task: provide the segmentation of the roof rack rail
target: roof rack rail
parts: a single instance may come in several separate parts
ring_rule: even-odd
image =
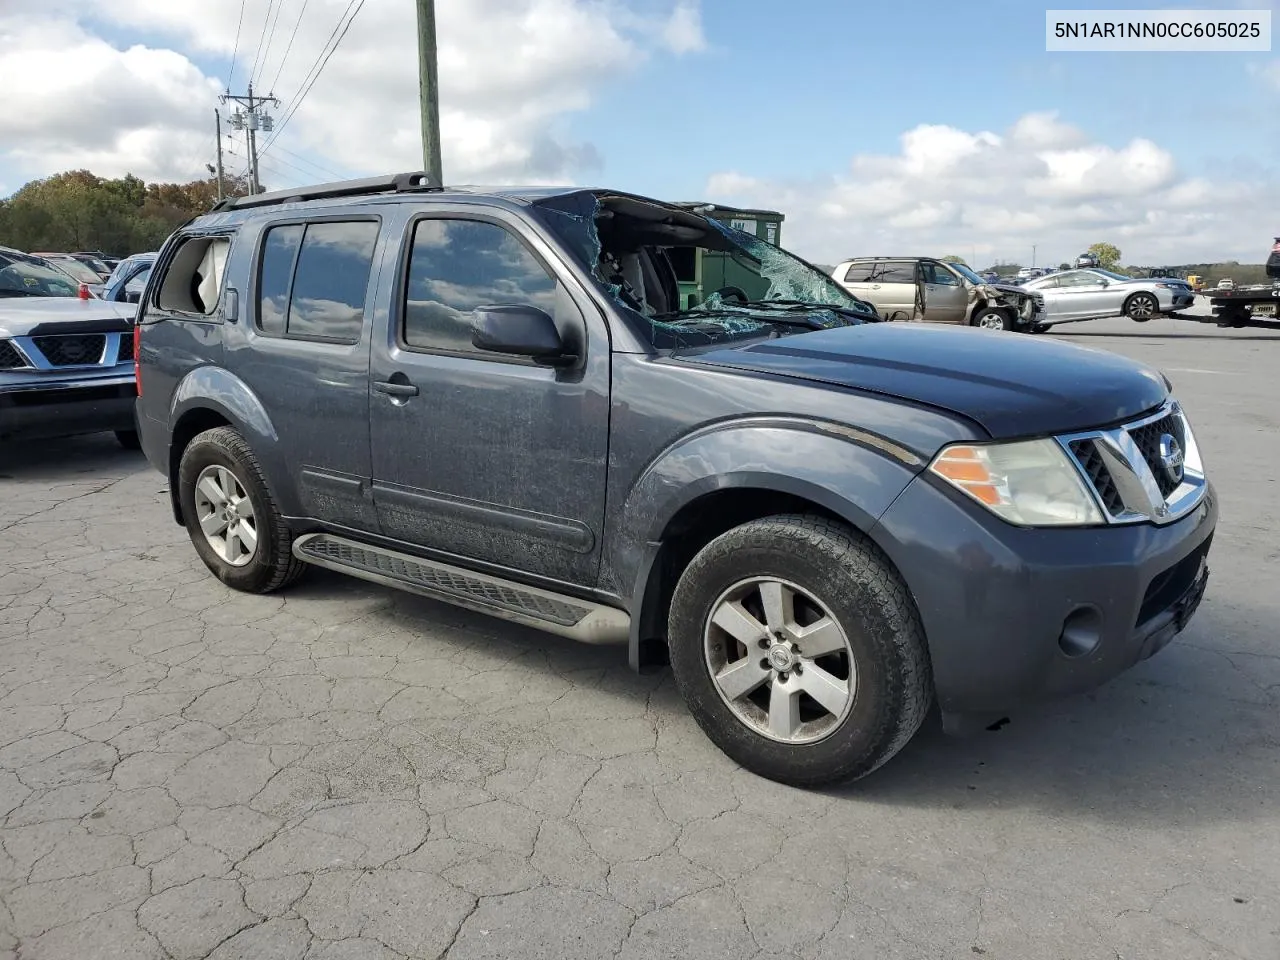
[[[273,191],[242,197],[229,197],[217,203],[209,212],[216,212],[312,200],[387,193],[438,191],[444,188],[437,179],[424,170],[369,178],[330,182],[306,187]]]

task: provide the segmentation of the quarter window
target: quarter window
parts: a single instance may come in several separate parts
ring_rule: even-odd
[[[472,321],[476,307],[498,305],[535,305],[554,317],[557,283],[542,264],[512,232],[497,224],[471,220],[433,218],[419,221],[415,226],[407,278],[402,337],[408,346],[429,351],[456,353],[479,353],[472,343]]]
[[[260,278],[258,324],[263,333],[274,336],[355,344],[361,336],[379,224],[372,221],[340,221],[282,225],[268,229],[263,247]]]

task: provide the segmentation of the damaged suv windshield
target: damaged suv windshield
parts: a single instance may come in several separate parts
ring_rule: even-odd
[[[881,320],[873,306],[847,292],[820,270],[768,242],[690,210],[628,196],[583,192],[542,200],[534,205],[543,220],[569,245],[601,289],[626,312],[644,322],[635,324],[657,348],[690,347],[756,337],[775,337]]]

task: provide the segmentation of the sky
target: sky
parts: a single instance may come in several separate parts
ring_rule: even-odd
[[[784,246],[819,264],[863,255],[959,255],[975,265],[1067,261],[1096,241],[1114,243],[1127,263],[1152,265],[1227,260],[1262,262],[1280,223],[1280,53],[1047,53],[1044,7],[1018,0],[860,2],[811,0],[437,0],[443,169],[447,183],[602,185],[671,200],[704,200],[780,210]],[[421,167],[416,28],[413,0],[0,0],[0,85],[8,92],[0,120],[0,197],[31,179],[69,169],[181,182],[202,177],[215,156],[214,112],[224,91],[275,93],[276,131],[263,137],[262,180],[268,189]],[[232,173],[246,169],[244,137],[224,129],[225,164]],[[1187,8],[1269,9],[1280,31],[1280,0],[1202,3]],[[1111,7],[1164,9],[1175,5],[1126,0]]]

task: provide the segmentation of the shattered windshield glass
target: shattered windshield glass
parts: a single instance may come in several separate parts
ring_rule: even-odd
[[[657,348],[691,347],[749,338],[786,336],[813,330],[880,321],[874,306],[851,295],[826,274],[776,246],[716,220],[640,198],[596,195],[584,191],[537,204],[539,214],[573,249],[600,288],[628,314],[644,322],[635,324]]]

